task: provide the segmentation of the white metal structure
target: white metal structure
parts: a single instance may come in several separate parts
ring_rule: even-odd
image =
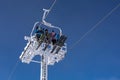
[[[64,43],[64,46],[61,47],[59,52],[56,54],[55,51],[56,53],[56,48],[52,54],[51,52],[54,46],[51,44],[50,43],[48,47],[44,52],[43,48],[45,47],[46,43],[43,42],[37,50],[36,48],[38,47],[39,43],[36,38],[35,35],[31,35],[33,34],[33,30],[30,37],[25,36],[25,38],[24,36],[25,40],[28,40],[28,42],[25,48],[24,49],[24,50],[20,56],[21,57],[19,57],[22,62],[25,63],[29,64],[31,62],[40,63],[41,65],[41,71],[40,80],[47,80],[47,77],[48,73],[47,75],[48,71],[47,73],[48,69],[48,65],[54,65],[55,62],[58,62],[63,59],[67,51],[67,45],[68,44]],[[49,12],[49,10],[43,9],[44,12],[42,20],[42,24],[51,28],[56,28],[60,31],[60,35],[62,35],[62,30],[58,27],[56,27],[49,23],[45,21],[46,14],[50,13]],[[37,55],[39,55],[41,57],[41,61],[36,61],[32,59]],[[34,31],[35,26],[40,22],[36,22],[33,28]],[[59,48],[59,46],[56,47]]]

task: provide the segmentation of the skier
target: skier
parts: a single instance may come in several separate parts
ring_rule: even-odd
[[[40,30],[39,26],[36,26],[35,33],[37,40],[40,38]]]
[[[51,35],[52,44],[54,45],[56,42],[56,37],[55,39],[56,33],[55,34],[54,30],[52,30]]]
[[[44,49],[43,50],[45,51],[51,42],[51,38],[52,34],[48,32],[47,28],[45,31],[45,42],[46,44]]]
[[[57,43],[60,38],[60,34],[58,32],[55,37],[56,39],[56,41]]]
[[[61,48],[63,45],[64,47],[64,44],[67,38],[65,35],[62,35],[58,41],[57,44],[58,46],[55,53],[57,54]]]
[[[56,49],[57,45],[58,42],[60,38],[60,34],[58,33],[56,33],[55,39],[56,37],[56,42],[53,46],[53,48],[51,52],[52,54],[55,49]]]
[[[55,53],[58,53],[62,46],[64,45],[64,43],[66,41],[67,38],[65,35],[60,36],[60,38],[58,37],[58,40],[57,43],[54,45],[52,50],[51,53],[53,53],[55,49],[56,49],[56,52]],[[57,49],[56,49],[57,48]]]
[[[44,43],[45,37],[44,28],[42,28],[38,31],[40,32],[40,36],[38,40],[38,44],[39,43],[36,49],[37,50],[40,46],[42,43],[43,41]]]

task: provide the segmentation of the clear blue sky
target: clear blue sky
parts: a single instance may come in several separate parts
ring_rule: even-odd
[[[46,20],[50,22],[55,25],[59,26],[63,29],[63,33],[67,35],[68,37],[67,44],[68,42],[68,52],[65,58],[61,61],[53,66],[49,66],[49,79],[47,80],[120,80],[120,7],[116,10],[98,26],[95,30],[90,33],[76,45],[73,49],[69,49],[71,45],[75,43],[78,40],[89,30],[99,21],[115,7],[120,3],[120,0],[57,0],[57,2],[48,16]],[[24,36],[29,35],[35,22],[40,21],[43,13],[42,9],[45,8],[49,8],[50,6],[54,0],[0,0],[0,80],[8,80],[9,75],[12,71],[13,67],[18,60],[21,53],[26,45],[26,41],[24,40]],[[11,80],[39,80],[39,68],[40,68],[39,64],[32,63],[28,65],[29,64],[24,64],[20,62],[19,63],[16,69],[11,78]]]

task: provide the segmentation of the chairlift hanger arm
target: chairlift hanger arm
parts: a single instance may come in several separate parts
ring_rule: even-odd
[[[48,14],[49,14],[50,10],[46,9],[43,9],[44,13],[43,14],[42,21],[44,21]]]
[[[44,24],[44,25],[49,27],[58,29],[60,32],[60,37],[62,34],[62,29],[58,27],[54,26],[50,23],[46,22],[45,19],[48,14],[50,10],[44,9],[43,8],[44,13],[42,19],[42,24]]]

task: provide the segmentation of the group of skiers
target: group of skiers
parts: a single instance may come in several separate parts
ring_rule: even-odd
[[[36,26],[36,29],[35,29],[35,35],[38,42],[39,42],[38,47],[36,48],[36,51],[44,41],[46,43],[45,48],[43,49],[45,51],[49,45],[49,44],[51,44],[52,42],[53,48],[52,50],[51,53],[53,53],[53,51],[57,48],[56,53],[58,53],[61,48],[64,45],[64,43],[66,41],[67,37],[65,35],[60,35],[59,33],[55,33],[55,31],[53,30],[51,32],[48,31],[48,29],[44,29],[45,28],[39,27],[39,26]],[[57,48],[58,47],[58,48]]]

